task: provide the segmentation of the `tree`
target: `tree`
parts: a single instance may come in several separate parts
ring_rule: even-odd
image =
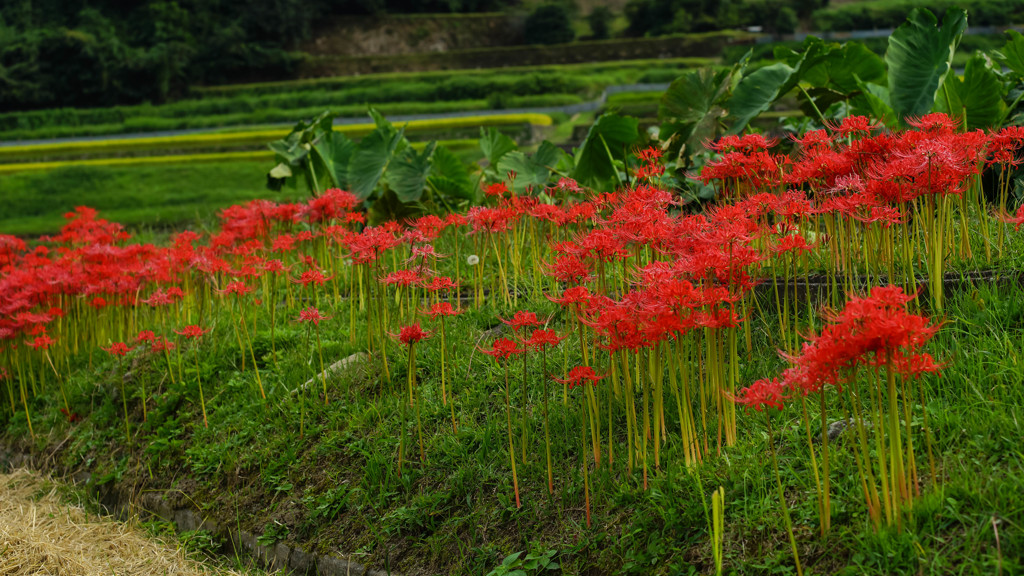
[[[526,20],[524,38],[527,44],[555,44],[571,42],[575,39],[575,33],[572,28],[568,10],[565,6],[558,4],[542,4],[534,9]]]
[[[605,39],[609,37],[609,32],[610,22],[613,16],[611,11],[607,6],[601,5],[594,8],[588,16],[588,21],[594,39]]]

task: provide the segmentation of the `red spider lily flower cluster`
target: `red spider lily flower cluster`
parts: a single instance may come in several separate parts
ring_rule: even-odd
[[[321,321],[330,319],[330,317],[322,314],[316,307],[309,307],[300,311],[297,321],[301,323],[311,323],[318,326]]]
[[[411,345],[419,342],[430,337],[433,333],[422,329],[419,323],[414,323],[414,324],[403,326],[400,331],[397,337],[402,344]]]
[[[453,316],[461,314],[465,311],[464,310],[453,307],[451,303],[447,302],[440,302],[432,305],[428,310],[424,311],[424,314],[432,319],[443,316]]]
[[[588,383],[593,386],[596,386],[597,382],[605,377],[596,374],[592,367],[588,366],[578,366],[569,370],[564,379],[554,379],[562,384],[568,384],[570,389],[587,384]]]
[[[492,345],[490,349],[477,348],[479,351],[492,357],[499,361],[508,359],[523,352],[523,349],[518,347],[515,341],[503,338],[498,338]]]
[[[551,329],[535,329],[531,334],[530,338],[523,341],[524,346],[528,349],[539,350],[549,347],[557,346],[566,336],[559,336],[555,330]]]
[[[517,332],[522,328],[539,326],[541,323],[534,312],[524,311],[516,311],[511,319],[507,320],[503,318],[499,317],[500,321],[505,324],[511,326],[513,330]]]
[[[124,342],[114,342],[108,347],[101,348],[112,356],[125,356],[128,352],[132,350],[132,347],[127,346]]]
[[[915,296],[906,294],[900,287],[875,287],[869,296],[852,298],[840,313],[829,316],[830,324],[804,344],[799,355],[785,356],[792,366],[783,372],[781,379],[761,380],[738,392],[736,402],[760,410],[764,405],[779,408],[791,393],[807,394],[821,391],[826,384],[840,389],[859,367],[885,368],[904,377],[916,377],[922,374],[941,372],[941,366],[930,354],[919,351],[936,333],[941,325],[931,324],[927,318],[906,312],[906,304]]]
[[[189,325],[181,330],[175,330],[175,333],[184,336],[188,339],[197,339],[210,332],[212,329],[205,329],[197,325]]]

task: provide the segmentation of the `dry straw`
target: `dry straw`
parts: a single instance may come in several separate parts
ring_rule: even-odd
[[[224,570],[214,570],[185,557],[184,552],[158,540],[148,537],[136,527],[88,513],[80,507],[63,501],[55,484],[31,472],[20,470],[0,476],[0,576],[55,574],[70,576],[153,575],[182,576],[241,573]]]

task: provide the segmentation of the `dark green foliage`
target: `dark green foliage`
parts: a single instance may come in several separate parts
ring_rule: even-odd
[[[47,0],[32,2],[4,2],[0,8],[0,109],[26,109],[61,106],[100,106],[145,101],[161,102],[185,93],[191,85],[290,76],[300,56],[294,52],[311,33],[313,27],[324,15],[423,12],[464,12],[501,9],[505,3],[501,0],[437,0],[426,2],[371,0],[258,0],[235,2],[228,0],[151,0],[146,2]]]
[[[572,28],[569,11],[563,4],[542,4],[533,10],[527,18],[525,24],[524,39],[527,44],[558,44],[570,42],[575,39],[575,34]]]
[[[1024,0],[931,0],[927,2],[916,0],[875,0],[867,2],[845,3],[817,10],[813,14],[812,28],[816,30],[829,31],[886,28],[896,28],[904,21],[910,11],[915,8],[925,8],[936,14],[941,14],[954,7],[962,8],[968,11],[971,26],[1004,26],[1014,22],[1020,22],[1024,14]]]
[[[775,32],[782,34],[792,34],[796,29],[799,23],[798,15],[794,9],[788,6],[782,6],[777,13],[774,23]]]
[[[594,8],[588,16],[588,22],[591,29],[592,37],[594,40],[608,38],[610,34],[609,28],[613,15],[610,9],[606,6],[601,5]]]
[[[629,23],[626,33],[631,36],[654,36],[685,32],[702,32],[758,25],[762,25],[766,22],[773,22],[780,6],[789,5],[789,0],[725,0],[721,1],[703,0],[630,0],[625,6],[624,11]]]

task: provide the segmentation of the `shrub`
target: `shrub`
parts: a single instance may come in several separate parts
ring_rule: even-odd
[[[588,21],[591,31],[593,39],[605,39],[609,37],[610,27],[610,22],[613,16],[612,13],[608,7],[602,5],[594,8],[588,16]]]
[[[797,12],[788,6],[782,6],[779,10],[775,18],[774,27],[776,32],[782,34],[790,34],[794,33],[799,22]]]
[[[527,44],[557,44],[570,42],[575,39],[575,34],[572,28],[570,17],[567,8],[559,4],[542,4],[533,10],[526,20],[524,38]]]

